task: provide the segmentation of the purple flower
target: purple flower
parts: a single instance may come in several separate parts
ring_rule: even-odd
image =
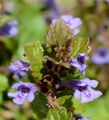
[[[55,0],[44,0],[44,2],[47,8],[49,8],[56,14],[58,14],[58,9],[56,5]]]
[[[13,98],[13,102],[17,104],[21,104],[25,102],[26,101],[32,102],[34,100],[35,96],[34,95],[36,91],[39,91],[39,87],[36,85],[32,83],[26,82],[21,82],[14,84],[12,87],[12,88],[17,90],[17,92],[13,93],[9,92],[11,93],[8,93],[8,96]]]
[[[68,15],[63,15],[65,16],[61,16],[61,20],[62,18],[65,22],[67,26],[68,25],[73,31],[73,35],[75,35],[81,31],[77,28],[80,26],[81,26],[82,22],[80,19],[81,18],[73,18],[72,16]],[[52,23],[55,24],[57,21],[57,19],[53,19]]]
[[[78,55],[77,58],[72,59],[70,63],[70,65],[76,68],[84,75],[85,75],[84,69],[88,66],[85,64],[86,57],[87,58],[86,54],[82,54],[82,53]]]
[[[40,10],[43,11],[49,10],[48,15],[45,16],[45,19],[48,24],[51,24],[52,20],[56,17],[59,16],[59,11],[57,6],[55,2],[55,0],[44,0],[44,2],[45,6]]]
[[[105,3],[109,4],[109,0],[104,0]]]
[[[14,37],[17,33],[18,35],[18,30],[15,25],[19,24],[18,23],[18,21],[17,20],[14,20],[10,21],[6,23],[2,26],[0,28],[0,36],[5,36],[6,35],[10,37]]]
[[[104,47],[101,47],[97,49],[97,51],[96,55],[91,58],[92,62],[96,64],[104,64],[109,63],[109,49]]]
[[[9,70],[15,74],[17,74],[19,76],[26,76],[27,75],[25,71],[29,71],[30,69],[29,68],[30,64],[29,63],[18,60],[14,62],[9,65]]]
[[[95,99],[96,99],[102,95],[102,92],[100,91],[98,91],[91,88],[96,88],[98,86],[98,82],[95,80],[90,80],[87,78],[86,78],[81,80],[77,80],[67,81],[66,83],[66,87],[73,88],[74,90],[74,97],[78,98],[79,100],[80,98],[81,103],[89,102],[94,100]]]
[[[86,118],[82,117],[79,113],[77,116],[77,114],[73,114],[73,116],[74,120],[90,120],[90,118]]]

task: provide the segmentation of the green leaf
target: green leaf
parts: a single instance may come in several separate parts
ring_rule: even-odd
[[[70,112],[67,113],[67,110],[64,108],[62,108],[60,112],[60,115],[61,119],[59,120],[73,120],[72,115],[72,113]]]
[[[83,76],[81,72],[77,70],[76,70],[72,78],[73,79],[82,79],[86,76]]]
[[[74,110],[73,103],[73,99],[72,95],[63,95],[65,96],[61,96],[58,98],[59,104],[67,109],[74,111],[72,110]]]
[[[27,55],[27,59],[28,59],[30,64],[30,68],[34,77],[37,78],[36,82],[39,82],[41,80],[42,76],[41,72],[40,71],[43,67],[43,49],[39,41],[37,41],[37,42],[26,46],[25,49],[25,54]]]
[[[47,39],[46,37],[47,45],[48,47],[52,46],[52,51],[53,49],[56,53],[56,58],[57,58],[62,61],[67,62],[69,62],[71,58],[71,56],[75,57],[80,53],[86,53],[86,54],[90,52],[89,41],[87,38],[74,38],[73,34],[73,30],[68,26],[65,23],[62,19],[58,19],[58,20],[55,24],[51,24],[50,28],[48,32]]]
[[[71,95],[65,95],[58,98],[58,100],[59,104],[62,105],[66,102],[65,101],[71,97]]]
[[[75,57],[80,53],[86,53],[86,54],[90,52],[89,41],[87,38],[76,38],[73,43],[73,47],[72,45],[73,49],[72,52],[72,56]]]
[[[46,38],[48,47],[49,46],[54,45],[59,46],[63,46],[67,40],[74,38],[73,37],[72,31],[73,33],[72,29],[71,29],[66,25],[64,21],[60,19],[61,20],[58,20],[56,24],[51,24],[50,29],[49,29],[47,37]]]
[[[8,80],[6,76],[2,74],[0,74],[0,91],[3,91],[7,89],[8,85]]]
[[[48,120],[60,120],[60,116],[58,110],[54,109],[50,109],[47,116],[48,118]]]
[[[59,110],[57,109],[51,109],[48,111],[47,118],[43,120],[73,120],[72,115],[72,113],[71,112],[67,112],[67,110],[63,107],[62,106]]]
[[[46,38],[47,43],[47,47],[50,48],[50,47],[52,48],[52,52],[53,52],[55,56],[54,57],[56,60],[64,62],[64,63],[67,62],[69,63],[71,56],[72,49],[73,39],[73,30],[68,26],[66,24],[64,21],[65,20],[59,19],[58,20],[55,24],[51,24],[50,28],[48,32],[48,34]]]
[[[46,117],[46,115],[48,111],[47,101],[46,97],[43,93],[39,92],[38,94],[37,92],[35,99],[32,104],[32,108],[34,112],[35,116],[35,119],[38,120],[36,119],[41,120],[45,117]]]

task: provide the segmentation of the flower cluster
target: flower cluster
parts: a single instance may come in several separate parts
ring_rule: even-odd
[[[103,92],[94,90],[91,88],[94,88],[98,86],[98,82],[95,80],[91,80],[87,78],[80,80],[70,80],[65,83],[66,87],[68,87],[74,90],[74,97],[80,99],[81,103],[89,102],[94,100],[95,99],[96,99],[102,95],[102,93]],[[85,75],[84,69],[88,66],[85,64],[85,61],[87,58],[86,54],[79,54],[77,57],[77,58],[72,59],[70,63],[70,65],[74,67],[78,70],[84,75]]]
[[[11,21],[10,21],[6,23],[2,26],[0,26],[0,36],[4,36],[13,37],[17,34],[18,34],[18,30],[16,26],[18,23],[18,21],[17,20],[13,20]]]
[[[66,86],[71,88],[74,89],[74,97],[75,97],[81,100],[81,103],[89,102],[90,101],[94,101],[92,100],[96,99],[102,95],[102,92],[100,91],[98,91],[91,89],[97,87],[98,83],[96,80],[91,80],[87,78],[80,80],[71,80],[66,82],[65,84]],[[84,75],[85,75],[85,72],[84,71],[87,66],[85,63],[85,60],[87,60],[87,55],[84,53],[79,53],[77,57],[76,58],[72,58],[70,64],[71,67],[75,67],[78,70]],[[66,15],[68,16],[61,16],[61,20],[62,18],[65,22],[67,26],[68,25],[72,30],[73,28],[73,33],[74,31],[73,35],[77,35],[75,34],[79,33],[79,29],[78,28],[82,23],[82,21],[78,18],[73,18],[72,16]],[[105,55],[105,50],[101,49],[103,50],[99,50],[99,53],[103,55],[104,57]],[[57,23],[57,19],[55,19],[51,22],[54,24],[56,24]],[[106,55],[106,59],[108,62],[108,58]]]
[[[35,97],[34,96],[35,92],[39,91],[40,88],[35,84],[27,82],[23,82],[19,81],[19,83],[14,84],[12,87],[12,88],[17,90],[17,92],[13,93],[9,92],[11,93],[8,93],[8,96],[13,98],[13,102],[17,104],[21,104],[26,101],[32,102],[33,101]],[[15,76],[22,77],[27,76],[27,73],[26,72],[30,71],[30,67],[29,69],[30,64],[27,62],[22,61],[18,60],[14,62],[9,65],[9,70],[14,73]]]
[[[73,18],[73,17],[69,15],[64,15],[66,16],[61,16],[61,19],[64,20],[65,24],[63,25],[68,31],[66,30],[68,33],[67,37],[63,35],[63,39],[67,39],[62,41],[64,42],[62,43],[67,45],[59,46],[58,41],[59,40],[56,41],[61,33],[56,33],[61,29],[57,27],[53,27],[57,24],[58,20],[59,19],[54,19],[52,22],[53,26],[48,35],[47,38],[49,38],[47,42],[50,40],[52,51],[51,54],[53,54],[53,56],[48,56],[51,55],[46,53],[48,52],[44,52],[44,56],[43,57],[42,47],[39,43],[35,45],[27,46],[29,50],[26,49],[25,53],[29,62],[25,62],[18,60],[10,64],[9,69],[12,72],[16,75],[20,77],[24,77],[27,76],[27,72],[31,72],[30,73],[35,79],[39,79],[38,84],[35,84],[27,82],[21,82],[21,80],[17,83],[11,87],[17,91],[13,94],[12,92],[8,93],[8,96],[13,98],[13,102],[17,104],[21,104],[25,102],[26,101],[32,102],[33,101],[35,97],[35,93],[39,91],[43,93],[45,93],[44,94],[48,100],[48,104],[53,108],[59,108],[59,104],[56,96],[55,93],[59,93],[61,91],[65,89],[71,89],[73,92],[74,97],[80,99],[80,102],[83,103],[92,101],[98,98],[102,95],[101,91],[96,90],[92,89],[98,87],[98,82],[95,80],[90,80],[89,78],[85,77],[85,70],[87,66],[85,62],[87,59],[87,52],[85,53],[76,53],[79,55],[75,58],[73,58],[71,53],[70,55],[69,52],[73,52],[71,48],[73,44],[69,44],[73,41],[73,35],[75,35],[80,32],[79,31],[78,27],[82,24],[82,21],[78,18]],[[80,75],[84,76],[84,79],[76,79],[72,78],[72,80],[68,80],[62,81],[62,79],[66,79],[63,73],[67,74],[67,73],[71,75],[71,76],[76,74],[75,70],[79,70],[82,74]],[[64,61],[62,58],[61,60],[56,58],[56,56],[60,51],[64,53],[64,58],[67,53],[69,54],[69,55],[68,59],[70,60]],[[73,115],[72,117],[76,120],[90,120],[89,118],[85,118],[80,115],[79,115],[72,113]],[[98,57],[102,57],[106,56],[105,57],[108,62],[108,58],[106,55],[105,50],[100,49],[99,52],[101,56]],[[59,48],[64,48],[59,51],[53,50],[52,49],[59,49],[54,47],[57,43]],[[70,34],[71,38],[70,42],[65,42],[70,39],[68,38],[69,34]],[[53,47],[51,41],[56,43]],[[50,39],[51,35],[53,37],[55,37]],[[39,62],[37,64],[36,60],[37,61]],[[86,49],[82,50],[85,51]],[[61,21],[60,21],[60,22],[64,23]],[[60,29],[59,30],[55,30],[58,29]],[[31,74],[32,71],[33,74]],[[64,31],[63,34],[65,33]]]

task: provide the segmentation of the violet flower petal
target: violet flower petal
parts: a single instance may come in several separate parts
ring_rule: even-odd
[[[15,95],[17,96],[13,98],[13,102],[19,105],[20,105],[26,100],[26,96],[24,94],[23,96],[21,92],[16,92],[19,94]]]
[[[29,102],[32,102],[34,99],[35,98],[33,92],[31,92],[29,93],[27,98]]]
[[[18,87],[22,85],[22,82],[18,82],[20,83],[16,83],[11,87],[14,89],[18,89]]]
[[[74,93],[74,97],[80,99],[81,95],[80,91],[76,89]]]
[[[84,82],[89,86],[94,88],[98,86],[98,81],[94,80],[90,80],[87,78],[83,79],[82,82]]]
[[[19,31],[18,30],[16,27],[11,27],[11,30],[10,28],[8,36],[11,37],[12,37],[18,34]]]

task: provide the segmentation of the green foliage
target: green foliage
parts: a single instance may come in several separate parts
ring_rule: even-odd
[[[39,83],[43,75],[40,72],[43,67],[43,49],[40,45],[45,43],[44,39],[46,32],[47,27],[46,23],[42,14],[41,7],[40,2],[43,2],[43,0],[2,0],[3,1],[11,2],[12,1],[15,3],[15,8],[10,15],[0,15],[0,26],[11,20],[14,18],[18,19],[19,22],[17,26],[19,30],[19,34],[12,38],[7,38],[9,36],[1,37],[0,44],[1,55],[0,56],[1,68],[3,65],[3,72],[1,69],[0,72],[5,74],[5,70],[7,72],[7,67],[5,68],[12,58],[16,59],[21,58],[24,51],[24,46],[29,43],[35,41],[37,39],[41,41],[34,44],[28,45],[25,47],[25,51],[28,60],[30,64],[31,70],[33,74],[33,77],[37,78],[35,83]],[[89,103],[81,104],[79,100],[73,97],[73,91],[64,89],[53,93],[55,94],[60,106],[64,106],[59,109],[54,109],[48,108],[46,96],[42,92],[37,93],[34,102],[32,103],[32,107],[34,111],[34,118],[37,120],[73,120],[71,113],[67,111],[71,110],[78,114],[82,114],[84,117],[87,116],[91,117],[92,120],[109,120],[109,92],[99,99]],[[46,37],[48,47],[52,46],[56,48],[52,53],[51,50],[47,56],[49,61],[53,63],[52,68],[54,70],[61,67],[63,72],[57,76],[63,84],[67,80],[81,79],[86,76],[84,76],[75,68],[70,71],[70,66],[69,61],[63,59],[68,57],[68,59],[73,56],[73,57],[77,57],[78,53],[89,53],[90,51],[89,44],[89,40],[86,38],[75,38],[72,33],[74,32],[69,28],[61,18],[56,24],[52,24],[48,32],[47,39]],[[80,36],[85,36],[90,35],[92,42],[93,47],[101,45],[108,45],[105,41],[108,41],[108,35],[106,35],[109,27],[108,20],[109,14],[108,4],[104,4],[103,0],[95,1],[97,0],[91,0],[84,3],[82,0],[74,1],[74,0],[69,2],[66,0],[57,0],[60,1],[56,3],[60,9],[64,9],[62,11],[66,11],[65,9],[70,8],[74,10],[73,15],[81,18],[84,24],[81,28]],[[16,107],[16,105],[12,104],[6,96],[7,92],[5,91],[8,87],[8,82],[11,81],[10,86],[14,82],[10,74],[8,80],[6,76],[8,73],[6,75],[0,74],[0,120],[10,119],[23,120],[28,120],[32,119],[33,120],[31,112],[33,110],[27,105],[29,104],[24,104],[20,107]],[[104,88],[107,92],[108,88],[108,69],[103,68],[109,65],[100,65],[100,67],[95,66],[91,64],[91,68],[85,70],[90,79],[96,77],[98,81],[102,80],[100,86],[101,89]],[[56,59],[53,55],[59,52],[58,56],[61,56],[62,59]],[[99,40],[99,37],[104,39],[103,44],[97,42],[96,40]],[[28,78],[21,78],[21,81],[28,81],[29,78],[31,78],[31,74]],[[51,83],[52,79],[49,83],[47,80],[48,89],[52,87]],[[57,69],[55,73],[55,78],[58,74]],[[6,118],[2,117],[2,114],[7,117]],[[104,29],[98,30],[99,27]],[[37,5],[36,1],[40,1]],[[63,67],[66,68],[65,73]],[[56,82],[54,78],[52,82]],[[106,16],[105,10],[108,14]],[[16,116],[12,118],[9,116]],[[96,43],[95,46],[93,43]],[[9,4],[9,8],[11,7]],[[46,83],[46,79],[44,79]],[[104,87],[107,86],[105,89]],[[107,78],[107,80],[104,79]]]
[[[67,111],[64,107],[60,107],[62,108],[58,110],[56,109],[51,109],[48,111],[47,118],[43,119],[46,120],[73,120],[72,115],[69,111],[68,113]]]
[[[2,74],[0,74],[0,92],[6,90],[8,86],[8,80],[6,76]]]
[[[64,104],[66,100],[70,98],[72,96],[66,95],[59,97],[58,100],[59,104],[62,105]]]
[[[73,44],[72,56],[75,57],[79,54],[77,53],[89,53],[90,51],[89,44],[89,40],[86,38],[75,38]]]
[[[48,111],[47,101],[46,96],[42,93],[40,92],[36,94],[36,97],[32,104],[32,106],[34,113],[34,118],[37,120],[73,120],[72,115],[72,113],[68,112],[67,112],[66,108],[62,107],[59,109],[54,109],[50,108]],[[64,105],[65,103],[66,105],[64,98],[71,101],[70,99],[71,97],[70,98],[66,96],[65,98],[65,96],[63,97],[62,97],[59,99],[60,103],[62,99]],[[67,102],[69,102],[68,100]],[[68,103],[67,104],[68,106]]]
[[[71,29],[66,25],[64,21],[60,19],[59,22],[58,20],[56,24],[51,24],[50,28],[49,29],[48,34],[46,38],[47,42],[47,46],[55,45],[61,47],[59,46],[63,47],[64,46],[66,41],[70,39],[73,39],[72,31],[73,33],[72,29]]]
[[[65,95],[58,98],[58,100],[60,104],[61,105],[70,110],[71,110],[75,109],[73,107],[73,99],[72,95],[73,93],[70,95]]]
[[[36,40],[36,39],[40,41],[42,44],[46,42],[45,41],[44,38],[47,30],[47,26],[45,21],[41,13],[40,14],[40,10],[41,6],[36,4],[31,4],[31,2],[30,0],[30,4],[29,4],[25,2],[24,1],[24,0],[20,1],[22,0],[17,0],[17,1],[15,0],[16,4],[16,8],[17,8],[19,9],[15,9],[14,14],[18,19],[19,23],[18,25],[19,29],[19,33],[17,38],[17,43],[18,41],[17,45],[18,45],[17,51],[14,56],[13,59],[23,59],[23,57],[21,56],[24,52],[23,47],[29,43],[37,41]]]
[[[34,77],[37,78],[36,82],[39,82],[41,80],[42,76],[42,73],[41,75],[40,71],[43,67],[43,49],[40,43],[40,42],[37,41],[37,42],[26,46],[25,49],[25,54],[27,55],[27,59],[28,59],[30,64],[30,68]]]
[[[73,79],[84,79],[86,77],[84,76],[83,76],[81,72],[77,70],[76,70],[72,78]]]
[[[33,109],[35,116],[34,114],[35,118],[36,119],[41,120],[43,120],[41,119],[45,117],[48,110],[47,101],[46,97],[43,93],[39,92],[38,94],[37,92],[35,99],[32,104],[32,109]]]

